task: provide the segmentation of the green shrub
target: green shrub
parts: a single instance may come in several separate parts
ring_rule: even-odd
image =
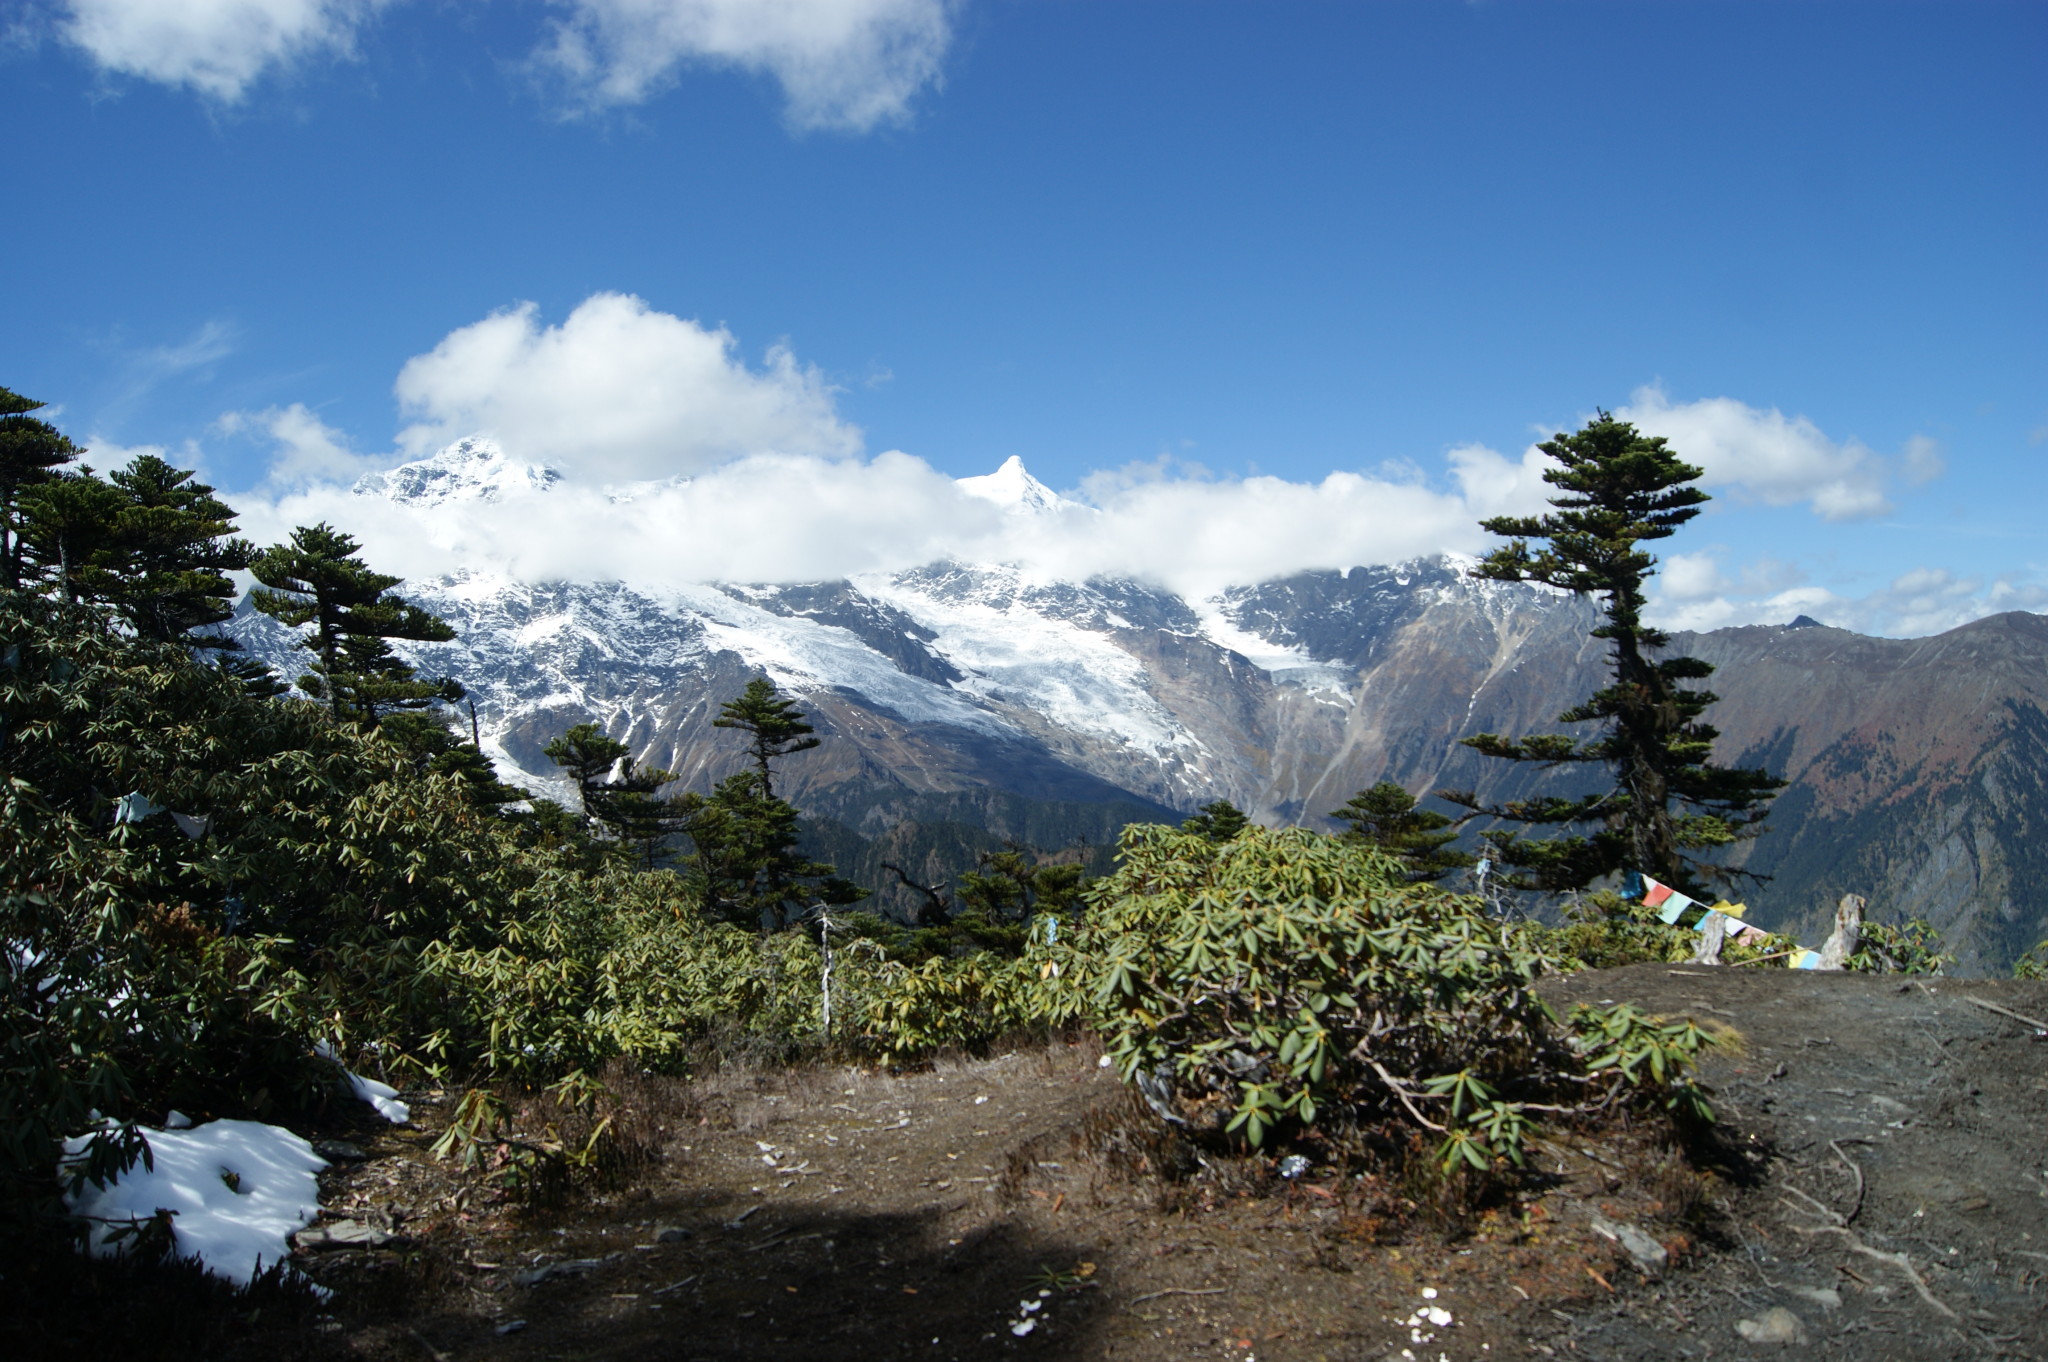
[[[1930,975],[1940,975],[1956,956],[1942,951],[1942,934],[1923,919],[1915,918],[1897,925],[1866,921],[1862,924],[1858,950],[1846,959],[1845,965],[1850,971]]]
[[[2015,978],[2035,980],[2048,979],[2048,941],[2042,941],[2016,959],[2012,972]]]
[[[1641,1095],[1687,1119],[1708,1115],[1685,1073],[1704,1036],[1640,1024],[1621,1009],[1586,1009],[1563,1028],[1528,986],[1547,963],[1528,930],[1492,920],[1477,901],[1411,882],[1401,863],[1373,848],[1301,830],[1250,829],[1224,844],[1157,826],[1126,829],[1118,871],[1096,886],[1061,982],[1068,989],[1087,988],[1090,1015],[1122,1073],[1172,1116],[1201,1132],[1264,1146],[1273,1136],[1315,1126],[1343,1139],[1429,1130],[1445,1165],[1521,1161],[1525,1134],[1539,1113],[1562,1114]]]

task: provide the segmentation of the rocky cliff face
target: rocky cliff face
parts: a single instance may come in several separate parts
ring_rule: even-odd
[[[1316,824],[1362,786],[1391,777],[1415,792],[1466,785],[1498,797],[1542,788],[1543,775],[1478,758],[1456,740],[1477,732],[1539,732],[1601,681],[1603,659],[1589,603],[1547,590],[1472,581],[1464,562],[1449,557],[1284,578],[1190,601],[1134,580],[1046,581],[1006,565],[947,562],[853,580],[796,584],[709,584],[645,593],[617,583],[530,584],[477,572],[409,583],[406,592],[458,628],[457,641],[412,652],[422,669],[457,676],[476,696],[485,744],[512,778],[543,788],[555,779],[540,747],[571,724],[591,720],[700,790],[738,766],[736,738],[710,725],[721,703],[763,672],[801,699],[826,742],[789,762],[783,785],[802,806],[872,840],[907,822],[943,822],[1048,844],[1104,838],[1129,819],[1169,817],[1223,797],[1265,821]],[[1674,641],[1716,664],[1721,759],[1765,764],[1793,781],[1749,864],[1777,879],[1749,896],[1758,921],[1815,928],[1840,891],[1865,892],[1880,916],[1925,915],[1949,932],[1969,963],[1996,964],[2048,934],[2048,895],[2036,890],[2041,824],[2048,821],[2048,619],[2009,614],[1926,640],[1883,640],[1821,627],[1731,629]],[[359,493],[430,505],[460,496],[545,495],[552,473],[513,465],[485,441],[466,441],[433,458],[364,480]],[[1058,504],[1020,465],[1008,465],[977,491],[1024,515]],[[246,642],[296,675],[288,635],[254,615],[236,626]]]

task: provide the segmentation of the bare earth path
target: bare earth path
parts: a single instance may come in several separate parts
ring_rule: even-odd
[[[1698,1209],[1699,1180],[1657,1165],[1648,1142],[1563,1136],[1538,1151],[1547,1189],[1528,1215],[1487,1215],[1453,1238],[1424,1226],[1392,1232],[1362,1185],[1324,1169],[1247,1194],[1241,1175],[1169,1183],[1118,1157],[1112,1133],[1132,1108],[1088,1041],[897,1073],[830,1068],[714,1080],[643,1186],[544,1222],[508,1226],[431,1205],[421,1136],[383,1136],[369,1161],[330,1179],[334,1202],[395,1210],[434,1264],[432,1293],[399,1312],[349,1288],[375,1254],[322,1254],[311,1268],[342,1288],[317,1354],[415,1359],[503,1359],[1228,1358],[1330,1362],[1547,1357],[1647,1359],[1797,1356],[1841,1359],[2048,1358],[2048,1037],[1977,1002],[2048,1017],[2048,986],[1639,965],[1547,982],[1554,1003],[1611,999],[1736,1027],[1744,1045],[1706,1068],[1732,1155]],[[1594,1229],[1595,1216],[1642,1230],[1671,1260],[1658,1272]]]

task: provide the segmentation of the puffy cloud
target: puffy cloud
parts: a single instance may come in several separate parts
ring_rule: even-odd
[[[67,10],[61,30],[103,68],[172,85],[184,85],[225,102],[237,102],[266,71],[321,53],[350,54],[357,30],[383,0],[65,0]]]
[[[666,87],[686,64],[721,66],[773,76],[784,90],[790,124],[800,128],[836,128],[859,131],[907,119],[913,96],[936,81],[951,38],[950,0],[607,0],[562,0],[570,12],[538,55],[540,63],[568,80],[580,99],[591,106],[635,104]]]
[[[1641,387],[1615,415],[1651,434],[1666,437],[1683,458],[1702,467],[1706,484],[1735,486],[1771,506],[1807,502],[1824,519],[1836,522],[1887,514],[1892,508],[1885,494],[1886,462],[1858,442],[1835,443],[1806,417],[1788,417],[1776,409],[1760,410],[1728,397],[1673,404],[1659,387]],[[1909,472],[1929,476],[1939,473],[1939,458],[1931,442],[1917,436],[1905,452]]]
[[[536,306],[524,304],[457,330],[403,367],[395,387],[403,409],[418,420],[401,433],[400,445],[415,457],[471,432],[491,435],[517,458],[553,465],[572,475],[603,482],[687,475],[743,455],[767,451],[841,457],[859,452],[860,432],[837,418],[831,389],[815,369],[800,365],[787,347],[773,347],[760,371],[737,360],[731,333],[653,310],[637,297],[603,292],[585,301],[558,327],[542,326]]]

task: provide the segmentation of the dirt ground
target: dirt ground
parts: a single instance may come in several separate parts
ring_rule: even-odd
[[[1313,1168],[1289,1182],[1264,1167],[1210,1167],[1180,1180],[1160,1176],[1140,1113],[1085,1039],[897,1073],[839,1067],[719,1075],[699,1085],[663,1139],[663,1160],[630,1187],[535,1218],[480,1204],[424,1152],[447,1098],[416,1107],[421,1129],[360,1136],[367,1157],[327,1175],[327,1214],[396,1229],[392,1246],[303,1254],[306,1270],[336,1289],[321,1318],[291,1341],[305,1355],[391,1359],[706,1359],[1224,1358],[1249,1362],[1472,1362],[1484,1358],[1664,1359],[1786,1355],[1847,1359],[2048,1358],[2048,1036],[1979,1002],[2048,1018],[2048,985],[1650,965],[1547,981],[1553,1002],[1614,1000],[1733,1027],[1742,1040],[1704,1068],[1722,1124],[1718,1165],[1701,1177],[1643,1130],[1564,1134],[1540,1145],[1530,1200],[1470,1217],[1403,1210],[1422,1193]],[[252,1355],[278,1355],[281,1338],[260,1328],[243,1343]]]

